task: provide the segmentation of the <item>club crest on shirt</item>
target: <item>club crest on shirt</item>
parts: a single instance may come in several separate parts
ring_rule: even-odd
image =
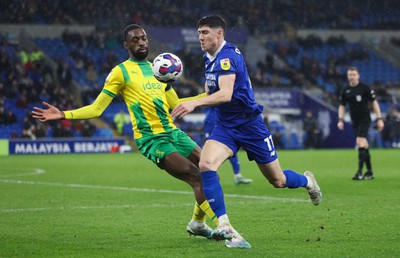
[[[230,68],[230,62],[229,58],[225,58],[225,59],[220,60],[220,64],[222,69],[225,70],[229,70]]]
[[[361,95],[357,95],[356,98],[357,102],[361,102],[362,100],[362,96]]]

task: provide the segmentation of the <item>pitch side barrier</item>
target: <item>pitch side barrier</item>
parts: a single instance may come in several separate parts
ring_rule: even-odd
[[[40,139],[36,140],[18,139],[0,139],[0,155],[14,155],[37,154],[62,154],[85,153],[108,153],[121,150],[125,145],[125,138],[72,138],[70,139]]]

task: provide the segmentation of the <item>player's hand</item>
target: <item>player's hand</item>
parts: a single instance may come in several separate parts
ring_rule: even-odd
[[[382,131],[384,127],[384,123],[382,119],[378,119],[380,120],[377,120],[377,129],[380,133]]]
[[[188,102],[183,102],[174,108],[171,113],[171,116],[175,118],[181,118],[185,116],[187,114],[191,112],[195,109],[195,105],[191,102],[193,101],[186,101]]]
[[[32,117],[37,119],[42,122],[45,122],[51,120],[57,120],[65,118],[65,117],[64,113],[54,106],[46,102],[43,102],[43,105],[48,108],[47,109],[43,109],[38,107],[34,107],[34,111],[32,111]]]
[[[342,121],[338,121],[337,126],[339,130],[343,130],[344,128],[344,122]]]

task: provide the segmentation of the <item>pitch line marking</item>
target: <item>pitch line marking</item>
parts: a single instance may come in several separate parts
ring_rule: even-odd
[[[27,172],[15,174],[6,174],[0,175],[0,178],[7,177],[12,177],[17,176],[15,177],[26,176],[32,176],[46,173],[44,169],[37,168],[33,168],[34,171],[32,172]],[[21,170],[21,168],[16,168],[15,171]],[[28,168],[22,168],[22,170],[28,170]],[[29,170],[31,170],[30,167]]]
[[[0,183],[21,184],[34,185],[40,185],[62,187],[76,188],[99,189],[111,190],[130,191],[144,192],[157,193],[179,194],[192,195],[194,193],[189,191],[169,190],[160,189],[138,188],[126,187],[104,186],[95,185],[75,184],[70,184],[55,182],[47,182],[29,181],[13,180],[1,179]],[[309,200],[294,198],[271,197],[265,196],[244,195],[234,194],[224,194],[225,197],[234,198],[253,199],[271,201],[296,202],[309,202]]]
[[[69,210],[75,210],[108,209],[121,209],[128,208],[132,209],[141,208],[139,209],[146,208],[160,208],[164,207],[171,208],[176,207],[193,206],[193,203],[189,203],[185,204],[158,204],[136,205],[115,205],[93,206],[72,206],[56,207],[52,207],[30,208],[24,208],[4,209],[0,210],[0,212],[6,213],[21,212],[35,212],[56,210],[62,210],[60,211]]]

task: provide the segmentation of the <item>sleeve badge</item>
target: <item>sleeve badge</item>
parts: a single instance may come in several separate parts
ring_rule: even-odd
[[[220,60],[220,65],[223,71],[224,70],[229,70],[230,68],[231,67],[229,58],[225,58],[225,59]]]

